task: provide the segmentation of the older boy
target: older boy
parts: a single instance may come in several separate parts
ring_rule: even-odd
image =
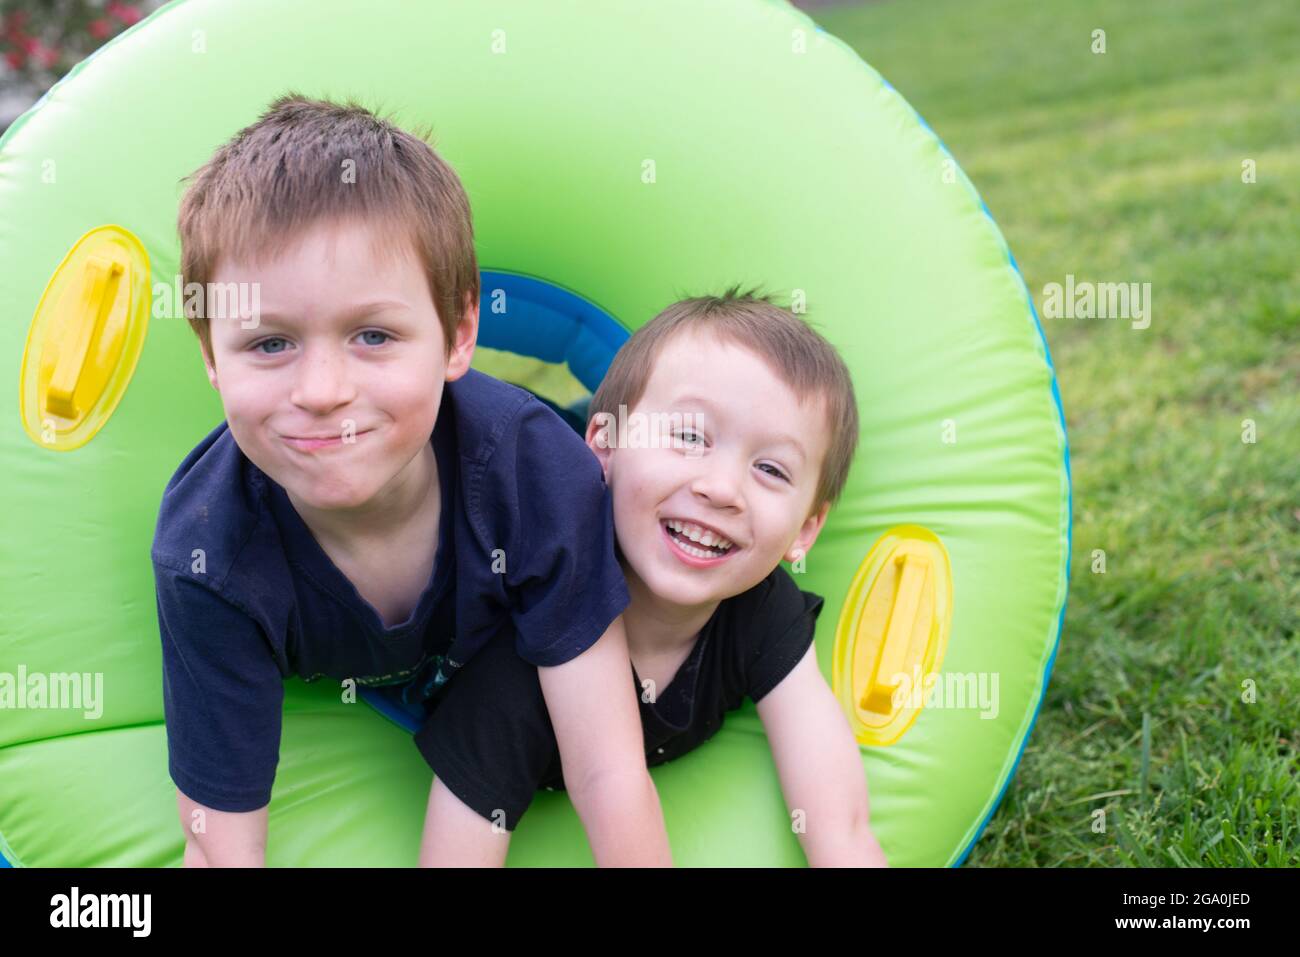
[[[670,863],[662,816],[645,764],[621,618],[629,594],[613,553],[610,501],[599,468],[579,438],[534,397],[469,368],[478,329],[479,283],[468,200],[455,173],[424,141],[352,104],[338,105],[288,94],[223,147],[195,175],[181,205],[182,272],[188,287],[257,290],[258,314],[190,314],[211,384],[220,394],[226,418],[184,459],[163,494],[152,551],[162,645],[169,758],[190,865],[264,864],[268,808],[279,755],[283,680],[294,675],[378,685],[413,680],[425,691],[458,683],[454,673],[496,636],[535,667],[598,864]],[[203,830],[191,827],[196,809],[206,812]]]

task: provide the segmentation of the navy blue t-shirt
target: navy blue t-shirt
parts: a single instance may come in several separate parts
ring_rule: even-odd
[[[155,574],[170,776],[181,791],[198,803],[222,811],[253,811],[269,803],[279,755],[284,679],[353,679],[359,685],[382,685],[450,675],[505,629],[519,657],[538,667],[571,661],[596,642],[631,600],[615,553],[612,502],[596,457],[568,425],[529,392],[471,369],[459,380],[447,383],[432,437],[443,498],[438,550],[431,578],[408,620],[389,628],[321,548],[281,487],[244,456],[223,421],[185,458],[164,490],[151,555]]]

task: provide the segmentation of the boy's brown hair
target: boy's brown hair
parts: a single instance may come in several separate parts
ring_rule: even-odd
[[[430,131],[408,133],[352,101],[339,104],[290,92],[276,99],[256,122],[240,131],[185,181],[189,183],[178,210],[182,281],[207,288],[222,256],[254,261],[287,250],[307,228],[340,221],[374,224],[375,251],[382,255],[415,255],[425,272],[449,353],[466,306],[479,301],[479,280],[469,202],[456,172],[429,146]],[[186,315],[207,356],[212,357],[208,316]]]
[[[856,399],[849,371],[838,351],[808,324],[757,290],[742,291],[735,285],[720,295],[684,299],[667,307],[644,326],[638,329],[617,353],[588,407],[588,423],[600,412],[617,419],[620,405],[631,410],[643,395],[660,352],[673,335],[687,329],[705,330],[757,354],[799,397],[823,396],[830,440],[810,515],[826,503],[834,504],[843,491],[858,443],[859,423]]]

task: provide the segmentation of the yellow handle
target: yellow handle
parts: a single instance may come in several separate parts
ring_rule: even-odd
[[[141,354],[152,309],[149,258],[141,242],[131,231],[114,224],[91,228],[72,245],[50,277],[31,320],[23,353],[19,392],[19,411],[25,433],[40,449],[70,452],[87,444],[108,421],[124,395]]]
[[[49,413],[68,419],[75,419],[79,415],[75,402],[76,390],[83,380],[92,345],[98,346],[110,312],[116,300],[124,269],[122,263],[92,255],[85,263],[80,296],[70,296],[66,299],[77,312],[74,316],[61,315],[61,328],[74,330],[71,348],[61,350],[46,392],[46,408]],[[109,364],[117,362],[118,354],[107,357]],[[116,351],[120,353],[120,339]]]
[[[882,622],[879,614],[863,623],[870,633],[885,635],[877,660],[859,670],[859,662],[855,662],[855,688],[866,688],[859,699],[861,708],[880,714],[889,714],[893,709],[892,698],[899,685],[898,676],[907,673],[909,667],[917,658],[929,633],[931,617],[928,605],[923,605],[922,597],[930,567],[929,559],[922,555],[899,554],[893,559],[895,586],[891,601],[885,613],[886,621]],[[864,651],[869,646],[863,642]]]
[[[889,529],[873,544],[855,574],[842,608],[832,655],[832,685],[860,744],[886,746],[899,740],[913,724],[924,706],[924,696],[913,692],[943,665],[951,622],[953,585],[950,560],[939,537],[924,527],[908,524]],[[900,694],[906,684],[909,693]]]

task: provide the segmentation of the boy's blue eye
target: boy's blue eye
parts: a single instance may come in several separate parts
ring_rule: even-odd
[[[773,470],[769,473],[789,483],[790,479],[778,468],[768,463],[762,463],[759,468],[769,468]]]
[[[680,430],[674,433],[674,436],[679,438],[687,436],[693,437],[696,441],[702,441],[702,436],[697,432],[693,430]]]
[[[380,330],[372,330],[365,330],[361,335],[363,336],[372,334],[384,337],[385,341],[392,338],[389,334]],[[370,345],[382,345],[384,342],[371,342]]]
[[[278,342],[282,343],[286,341],[279,337],[270,337],[272,338],[264,339],[250,347],[255,350],[260,350],[263,345],[274,342]],[[271,355],[278,354],[279,350],[268,352],[264,352],[265,355]]]

